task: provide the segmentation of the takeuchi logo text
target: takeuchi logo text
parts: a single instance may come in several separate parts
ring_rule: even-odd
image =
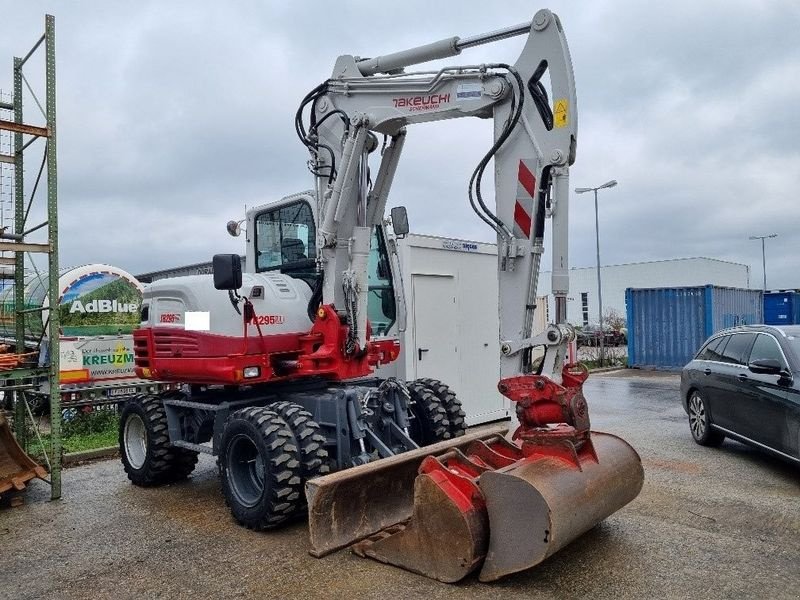
[[[95,299],[84,304],[81,300],[77,300],[73,301],[70,307],[70,314],[77,313],[137,313],[139,307],[138,303],[129,303],[119,302],[116,300]]]
[[[438,108],[442,105],[450,102],[450,93],[445,94],[435,94],[422,96],[402,97],[391,99],[395,108],[405,108],[411,111],[419,111],[432,110]]]

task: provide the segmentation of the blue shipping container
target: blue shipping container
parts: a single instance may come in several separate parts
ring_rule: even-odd
[[[771,325],[787,325],[800,324],[800,295],[797,291],[789,290],[790,291],[770,292],[764,293],[764,323]]]
[[[763,323],[763,291],[706,285],[697,287],[626,289],[626,303],[628,338],[628,365],[632,367],[664,369],[679,369],[689,362],[705,340],[716,331],[738,325]]]

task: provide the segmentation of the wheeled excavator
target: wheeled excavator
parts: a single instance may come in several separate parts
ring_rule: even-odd
[[[577,107],[572,65],[561,22],[554,13],[541,9],[530,22],[469,38],[455,37],[379,57],[339,56],[330,77],[305,95],[295,115],[296,134],[308,151],[314,189],[247,211],[244,269],[239,255],[214,255],[213,274],[157,280],[145,291],[141,326],[134,334],[137,373],[142,377],[184,384],[181,391],[134,398],[122,410],[120,432],[121,459],[129,478],[137,485],[157,485],[188,476],[201,452],[217,455],[223,493],[237,522],[257,530],[277,527],[299,512],[308,511],[312,555],[319,556],[350,546],[358,554],[451,583],[479,569],[481,581],[491,581],[536,565],[636,497],[643,483],[642,463],[633,448],[614,435],[592,431],[582,387],[588,373],[581,364],[566,364],[567,346],[576,333],[566,322],[568,283],[568,173],[576,155]],[[468,180],[469,206],[497,234],[500,324],[498,354],[502,372],[497,388],[515,407],[511,428],[501,425],[468,432],[456,395],[443,383],[431,380],[408,382],[376,376],[375,369],[396,360],[401,350],[393,333],[406,319],[394,237],[409,231],[404,208],[394,208],[389,221],[384,213],[405,140],[416,124],[465,117],[494,119],[494,140]],[[470,64],[425,71],[406,71],[413,65],[459,55],[464,49],[520,35],[528,37],[517,63]],[[541,335],[532,335],[537,282],[549,218],[556,320]],[[492,164],[494,207],[485,199],[485,175]],[[435,159],[446,160],[447,145],[437,141]],[[544,359],[534,361],[534,348],[544,349]],[[240,223],[230,222],[229,231],[239,233]]]

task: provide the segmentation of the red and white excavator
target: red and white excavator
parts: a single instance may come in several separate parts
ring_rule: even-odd
[[[568,172],[576,153],[577,117],[572,65],[561,22],[554,13],[541,9],[530,22],[470,38],[454,37],[382,57],[339,56],[330,77],[303,97],[295,118],[297,134],[309,151],[315,189],[247,211],[245,273],[239,255],[215,255],[213,274],[157,280],[145,291],[141,328],[135,332],[136,371],[142,377],[185,384],[184,391],[137,397],[123,408],[120,430],[122,461],[129,478],[137,485],[156,485],[188,476],[202,451],[218,456],[223,492],[237,522],[258,530],[278,526],[299,511],[308,510],[312,553],[317,557],[354,544],[355,552],[451,583],[480,568],[480,580],[491,581],[537,564],[636,497],[644,480],[637,452],[617,436],[591,431],[582,385],[588,372],[579,364],[565,364],[567,344],[576,334],[566,322],[568,283]],[[472,209],[498,235],[500,392],[516,404],[512,428],[496,426],[465,433],[463,410],[449,386],[434,380],[402,381],[374,376],[375,368],[395,360],[401,350],[392,333],[405,322],[399,263],[384,213],[407,133],[418,123],[468,117],[494,119],[494,140],[469,179],[468,196]],[[408,66],[461,54],[464,49],[519,35],[528,37],[517,63],[468,64],[429,71],[406,72]],[[557,321],[539,335],[532,335],[537,283],[548,217],[552,252],[552,282]],[[390,220],[397,235],[408,232],[405,209],[396,208]],[[485,201],[485,173],[493,164],[495,208]],[[533,360],[535,347],[544,347],[544,359]]]

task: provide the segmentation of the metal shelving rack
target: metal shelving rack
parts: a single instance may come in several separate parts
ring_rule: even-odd
[[[59,386],[59,311],[46,308],[26,309],[24,303],[24,289],[27,254],[42,253],[48,258],[48,296],[51,305],[58,306],[59,289],[56,130],[55,18],[46,14],[44,33],[23,58],[15,57],[13,61],[13,95],[11,103],[0,98],[0,109],[13,112],[13,120],[0,119],[0,130],[13,132],[13,152],[8,154],[0,153],[0,163],[12,165],[14,176],[14,233],[7,233],[7,228],[0,230],[0,254],[13,253],[13,257],[0,256],[0,266],[13,267],[14,272],[16,323],[16,353],[25,353],[25,320],[28,315],[47,312],[48,346],[43,346],[40,341],[38,364],[0,371],[0,383],[4,384],[3,391],[14,393],[14,418],[16,439],[24,449],[28,445],[26,421],[32,415],[25,392],[39,386],[44,379],[50,383],[50,444],[49,453],[44,449],[50,473],[51,498],[56,499],[61,497],[61,412]],[[23,68],[42,45],[44,49],[45,81],[45,103],[41,104],[25,76]],[[35,142],[44,140],[44,155],[30,192],[26,188],[24,168],[24,156]],[[44,126],[26,124],[23,119],[23,83],[45,120]],[[44,173],[46,184],[46,220],[31,226],[26,225],[35,200],[45,194],[38,194]],[[39,239],[46,234],[46,240]]]

